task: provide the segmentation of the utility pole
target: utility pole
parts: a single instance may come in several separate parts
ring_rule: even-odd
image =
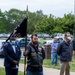
[[[74,27],[73,27],[73,35],[75,40],[75,24],[74,24]],[[74,0],[74,21],[75,21],[75,0]],[[74,23],[75,23],[75,22]]]
[[[75,43],[75,0],[74,1],[74,22],[73,33],[74,38],[73,39]],[[73,55],[75,58],[75,52],[74,50]],[[74,43],[73,42],[73,44],[74,44]]]

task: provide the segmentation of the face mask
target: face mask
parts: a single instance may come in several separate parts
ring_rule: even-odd
[[[14,40],[10,42],[13,44],[11,45],[15,45],[16,42]]]

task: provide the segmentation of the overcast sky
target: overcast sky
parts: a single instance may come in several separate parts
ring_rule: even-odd
[[[4,12],[6,9],[7,11],[13,8],[15,8],[21,10],[26,10],[26,6],[28,5],[28,10],[32,12],[36,12],[38,10],[42,10],[44,14],[48,15],[51,14],[52,14],[57,17],[63,17],[64,14],[67,13],[65,14],[72,12],[74,15],[74,0],[0,0],[0,9]]]

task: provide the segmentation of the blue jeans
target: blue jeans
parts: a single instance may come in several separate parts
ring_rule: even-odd
[[[58,56],[56,52],[52,52],[52,65],[57,65],[58,63]]]
[[[43,75],[43,72],[35,72],[27,71],[26,75]]]

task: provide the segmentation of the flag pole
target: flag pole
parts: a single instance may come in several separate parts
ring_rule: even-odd
[[[26,56],[24,56],[24,75],[26,75]],[[26,52],[27,44],[27,29],[26,27],[26,32],[25,43],[25,50]],[[28,4],[27,6],[26,13],[27,23],[28,25]]]

